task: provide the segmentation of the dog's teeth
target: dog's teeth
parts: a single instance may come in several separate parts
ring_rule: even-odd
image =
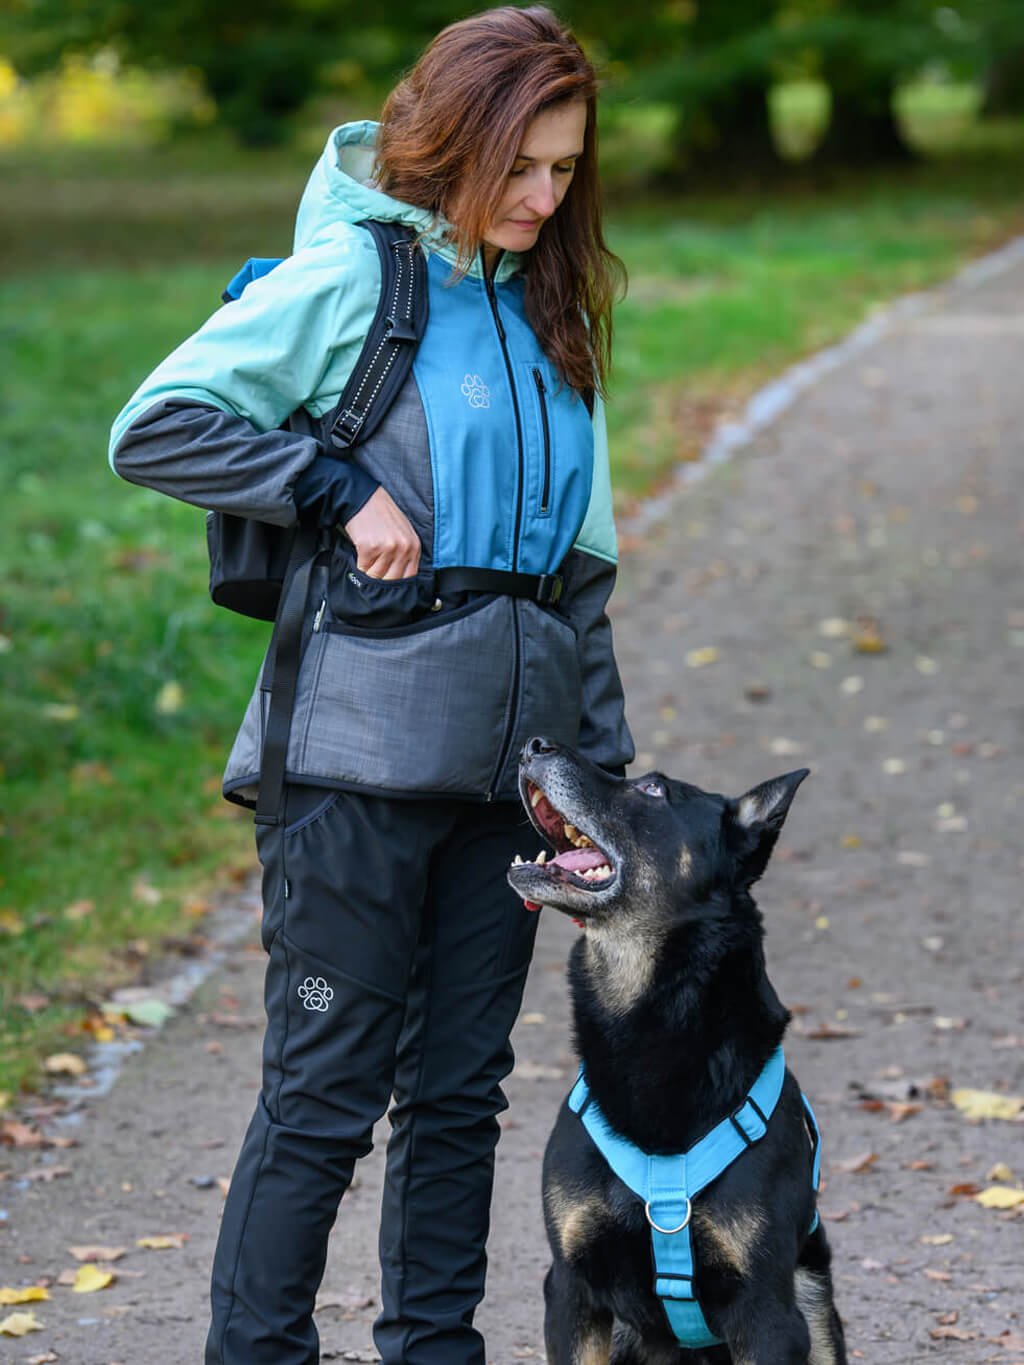
[[[581,848],[596,847],[586,835],[579,835],[576,840],[576,846]]]
[[[531,808],[535,808],[543,798],[543,794],[539,788],[536,788],[532,793],[530,799]]]
[[[594,877],[602,880],[607,879],[612,875],[610,866],[605,864],[594,870]]]
[[[546,863],[548,855],[546,850],[542,850],[535,860],[536,865],[542,866]]]
[[[574,826],[564,822],[563,827],[564,835],[566,839],[575,844],[578,837],[578,831]]]

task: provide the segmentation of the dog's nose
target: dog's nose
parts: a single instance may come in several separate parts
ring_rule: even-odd
[[[529,739],[524,746],[523,753],[523,758],[533,758],[555,753],[558,747],[555,743],[541,736],[534,736]]]

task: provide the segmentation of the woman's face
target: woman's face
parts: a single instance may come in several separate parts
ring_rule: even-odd
[[[543,223],[553,215],[565,196],[574,174],[576,161],[583,154],[588,105],[582,100],[571,100],[554,106],[536,115],[527,126],[503,196],[493,217],[484,234],[484,256],[489,269],[502,250],[525,252],[534,246]]]

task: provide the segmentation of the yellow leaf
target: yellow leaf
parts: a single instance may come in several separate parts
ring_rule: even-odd
[[[846,849],[855,850],[862,846],[862,840],[857,834],[849,834],[842,837],[840,841],[842,847]]]
[[[924,1234],[918,1239],[922,1244],[936,1246],[943,1246],[952,1243],[954,1239],[952,1234]]]
[[[44,1069],[51,1074],[63,1074],[75,1076],[81,1075],[87,1071],[87,1065],[79,1055],[68,1053],[59,1053],[47,1057],[44,1062]]]
[[[992,1181],[1008,1183],[1012,1182],[1014,1178],[1013,1172],[1007,1164],[1002,1162],[996,1162],[989,1171],[986,1178]]]
[[[11,1306],[31,1302],[49,1300],[48,1290],[39,1286],[30,1286],[21,1288],[0,1287],[0,1306]]]
[[[684,658],[688,667],[697,668],[716,663],[720,655],[718,649],[712,646],[708,646],[688,651]]]
[[[976,1202],[987,1208],[1000,1209],[1007,1209],[1024,1205],[1024,1189],[1015,1188],[999,1185],[993,1185],[975,1196]]]
[[[180,712],[184,705],[185,695],[183,687],[177,681],[167,681],[161,688],[154,703],[154,708],[157,713],[163,715],[172,715]]]
[[[32,1311],[12,1313],[0,1321],[0,1335],[7,1335],[13,1337],[22,1337],[30,1332],[42,1330],[42,1325]]]
[[[149,1236],[138,1239],[136,1245],[143,1248],[156,1250],[181,1249],[189,1234],[181,1233]]]
[[[24,930],[24,924],[21,918],[15,911],[8,909],[0,909],[0,931],[13,936],[21,934]]]
[[[10,1092],[0,1091],[0,1114],[6,1111],[10,1105],[11,1099]]]
[[[111,1271],[102,1271],[95,1263],[89,1263],[81,1266],[76,1274],[72,1292],[79,1293],[91,1293],[105,1288],[115,1281],[116,1275]]]
[[[959,1089],[952,1092],[951,1097],[953,1103],[968,1119],[979,1119],[992,1118],[1006,1120],[1014,1120],[1024,1112],[1024,1098],[992,1092],[970,1089]]]

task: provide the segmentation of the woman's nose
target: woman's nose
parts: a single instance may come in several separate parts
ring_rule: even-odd
[[[539,217],[550,217],[557,207],[553,184],[550,178],[544,178],[532,186],[526,200],[527,206]]]

